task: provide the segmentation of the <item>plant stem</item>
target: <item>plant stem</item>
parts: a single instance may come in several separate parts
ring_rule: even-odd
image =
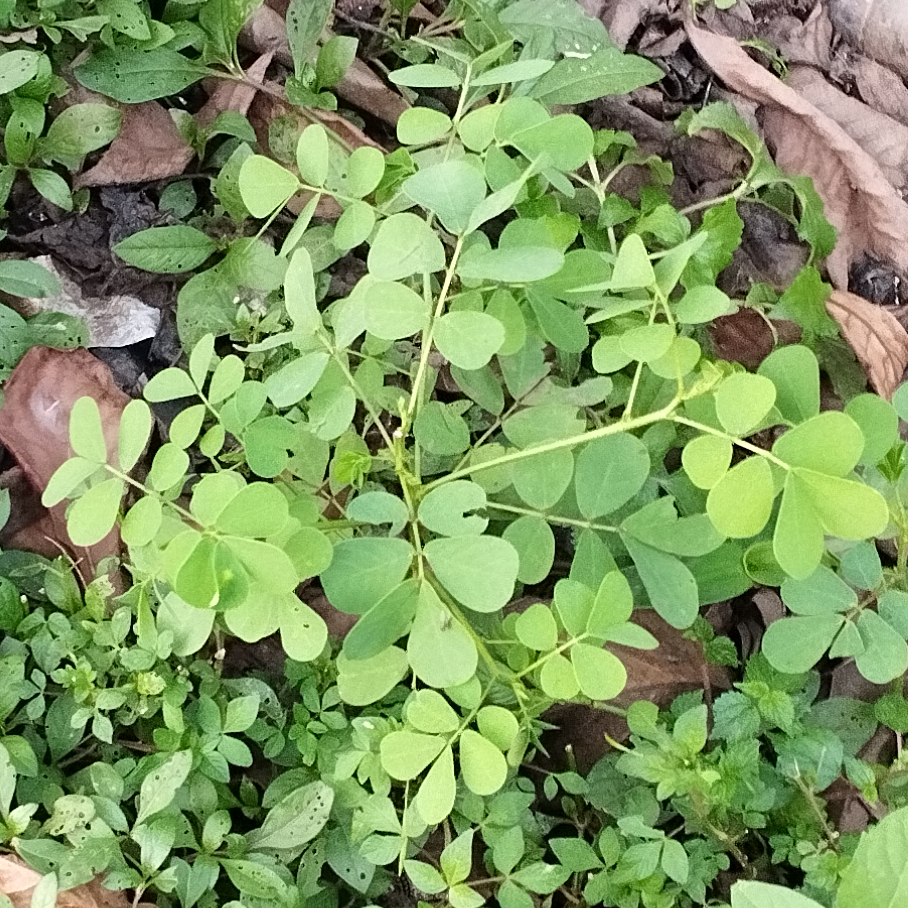
[[[601,524],[590,521],[553,515],[534,509],[491,502],[487,502],[485,508],[520,515],[538,517],[550,523],[562,526],[568,526],[605,532],[615,533],[619,531],[616,526]]]
[[[790,465],[780,459],[765,449],[725,432],[687,418],[679,416],[671,416],[671,421],[697,430],[707,434],[726,439],[736,446],[763,457],[772,463],[787,471],[791,469]]]
[[[464,236],[458,238],[451,257],[430,323],[423,336],[420,359],[407,408],[405,421],[408,431],[419,401],[423,393],[423,385],[433,342],[436,324],[443,312],[453,282],[454,272],[464,244]]]
[[[678,397],[669,404],[658,411],[622,422],[618,422],[577,435],[510,452],[494,459],[468,466],[441,477],[428,484],[424,488],[426,492],[452,481],[494,468],[508,465],[538,455],[571,448],[598,439],[648,426],[666,419],[672,419],[679,402]]]

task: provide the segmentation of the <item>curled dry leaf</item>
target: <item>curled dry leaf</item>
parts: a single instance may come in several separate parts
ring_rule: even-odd
[[[908,334],[893,314],[881,307],[847,291],[836,290],[831,295],[826,305],[828,313],[839,323],[842,334],[851,346],[864,369],[872,386],[881,396],[889,400],[901,381],[908,363]]]
[[[752,308],[742,308],[733,314],[716,318],[709,326],[709,335],[713,344],[715,356],[722,360],[739,363],[754,371],[776,346],[797,343],[801,338],[801,329],[796,323],[786,320],[770,320]]]
[[[33,891],[42,878],[41,874],[27,866],[19,858],[12,856],[0,856],[0,892],[7,897],[15,908],[30,908]],[[56,908],[127,908],[129,901],[124,892],[115,892],[105,889],[96,878],[89,883],[59,892],[56,901]]]
[[[34,346],[25,355],[13,371],[4,388],[4,402],[0,412],[0,439],[36,491],[42,492],[55,471],[72,453],[69,443],[69,419],[74,402],[85,395],[94,398],[99,406],[108,455],[116,452],[120,417],[129,399],[115,384],[108,368],[85,349],[59,350]],[[92,579],[101,559],[120,553],[119,531],[115,528],[96,545],[89,547],[73,546],[66,529],[64,502],[48,510],[53,530],[51,539],[58,551],[67,551],[79,565],[78,570],[83,579]]]
[[[687,31],[697,52],[728,87],[765,107],[764,126],[767,138],[774,147],[778,165],[788,173],[810,175],[824,203],[826,216],[838,230],[838,243],[827,263],[831,279],[838,288],[847,289],[849,265],[864,255],[887,261],[901,271],[908,271],[908,205],[901,199],[871,156],[835,122],[750,58],[735,41],[701,29],[688,22]]]
[[[853,77],[861,98],[874,109],[908,126],[908,88],[899,76],[891,70],[868,57],[860,57],[853,63]]]
[[[844,93],[832,85],[813,67],[803,66],[790,66],[787,83],[806,100],[837,123],[878,163],[886,178],[894,187],[903,188],[908,180],[908,127],[884,113],[880,113],[861,101]]]

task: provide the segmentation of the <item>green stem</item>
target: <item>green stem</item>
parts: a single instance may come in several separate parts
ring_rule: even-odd
[[[444,310],[453,281],[455,269],[464,245],[464,237],[460,236],[457,241],[451,257],[430,323],[423,336],[421,354],[406,413],[405,423],[408,430],[423,392],[423,385],[433,342],[436,325]]]
[[[684,417],[671,415],[670,419],[677,424],[681,424],[705,433],[728,440],[734,445],[764,458],[788,472],[791,468],[789,464],[783,461],[765,449],[750,443],[728,433]]]
[[[568,526],[605,532],[616,533],[619,529],[614,526],[595,523],[591,521],[553,515],[539,510],[490,502],[484,506],[489,509],[526,516],[538,517],[550,523],[562,526]]]
[[[559,450],[572,448],[601,438],[646,427],[666,419],[671,419],[680,401],[677,397],[669,404],[658,411],[625,421],[615,423],[577,435],[514,451],[490,460],[468,466],[441,477],[424,486],[426,492],[452,481],[464,478],[483,471],[515,463],[531,457]]]

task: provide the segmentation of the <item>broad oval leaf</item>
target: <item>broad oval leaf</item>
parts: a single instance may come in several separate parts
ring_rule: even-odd
[[[435,575],[452,596],[466,607],[479,612],[494,612],[506,605],[513,593],[519,567],[519,556],[512,545],[499,537],[471,535],[462,535],[448,538],[432,540],[424,546],[424,553]]]

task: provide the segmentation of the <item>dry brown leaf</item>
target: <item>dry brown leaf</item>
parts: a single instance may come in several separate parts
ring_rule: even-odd
[[[650,632],[659,642],[658,648],[652,651],[643,651],[617,645],[609,648],[621,659],[627,670],[628,684],[613,704],[625,707],[638,700],[647,700],[665,708],[681,693],[692,690],[700,690],[726,689],[731,685],[727,669],[706,664],[701,646],[694,641],[686,639],[651,610],[637,610],[631,619]],[[544,743],[555,766],[563,766],[566,747],[570,746],[580,772],[586,772],[609,748],[604,735],[620,740],[626,739],[628,731],[624,720],[616,715],[583,705],[565,703],[554,706],[543,715],[543,720],[558,726],[558,730],[545,735]]]
[[[246,83],[223,79],[212,80],[213,84],[206,102],[193,117],[200,126],[208,126],[223,112],[232,111],[245,116],[257,93],[257,88]],[[273,57],[272,52],[264,52],[246,69],[246,75],[255,82],[262,82]]]
[[[879,165],[885,177],[894,187],[903,188],[908,181],[908,127],[887,115],[879,112],[856,98],[847,95],[832,85],[813,67],[796,65],[790,67],[787,83],[806,100],[841,126]]]
[[[688,22],[686,27],[694,47],[706,63],[731,89],[763,105],[766,111],[764,126],[767,137],[774,146],[778,165],[786,172],[811,176],[824,202],[826,215],[838,231],[838,244],[826,263],[834,286],[847,289],[849,265],[866,254],[885,261],[902,271],[908,271],[908,205],[899,197],[874,160],[835,122],[750,58],[735,41],[701,29]]]
[[[834,290],[826,304],[827,311],[838,322],[843,336],[851,346],[864,369],[871,385],[881,397],[889,399],[901,382],[908,362],[908,334],[896,318],[890,312],[854,294],[840,290]]]
[[[116,453],[120,415],[130,399],[115,384],[108,367],[83,348],[66,351],[34,346],[25,355],[13,371],[4,388],[4,402],[0,412],[0,440],[15,460],[35,490],[43,491],[54,472],[72,453],[69,443],[69,417],[75,401],[84,396],[95,398],[100,410],[108,456]],[[79,572],[83,580],[92,578],[102,558],[120,554],[119,531],[115,528],[97,544],[87,548],[73,545],[66,530],[64,502],[48,511],[53,522],[52,544],[60,551],[67,551],[80,566]]]
[[[801,331],[796,323],[786,320],[768,320],[752,308],[742,308],[736,313],[716,318],[709,326],[709,335],[713,344],[715,357],[724,361],[741,363],[750,369],[756,369],[777,345],[796,343],[801,339]]]
[[[601,15],[608,29],[609,34],[613,42],[623,50],[638,27],[646,19],[662,5],[662,0],[618,0],[610,9],[593,13],[591,7],[587,6],[587,12],[592,15]]]
[[[888,68],[863,55],[853,64],[853,78],[862,99],[873,108],[908,126],[908,88],[899,76]]]
[[[0,856],[0,892],[7,896],[15,908],[30,908],[32,893],[42,877],[39,873],[27,866],[16,856]],[[91,882],[57,893],[56,908],[126,908],[130,903],[124,892],[115,892],[105,889],[97,878]]]
[[[908,77],[908,4],[903,0],[826,0],[830,18],[838,31],[856,48]]]
[[[194,151],[182,137],[168,111],[155,100],[133,105],[120,105],[123,116],[121,131],[101,157],[97,164],[75,179],[76,187],[103,186],[155,181],[180,175],[195,155]],[[220,113],[230,110],[246,114],[256,94],[256,88],[243,83],[220,79],[214,80],[208,99],[194,117],[201,126],[208,126]],[[271,54],[263,54],[248,70],[248,75],[256,80],[262,80],[271,58]]]
[[[122,123],[120,132],[95,166],[79,175],[74,182],[77,188],[145,182],[168,178],[182,173],[195,154],[193,150],[180,135],[168,111],[155,100],[132,105],[122,105]]]

